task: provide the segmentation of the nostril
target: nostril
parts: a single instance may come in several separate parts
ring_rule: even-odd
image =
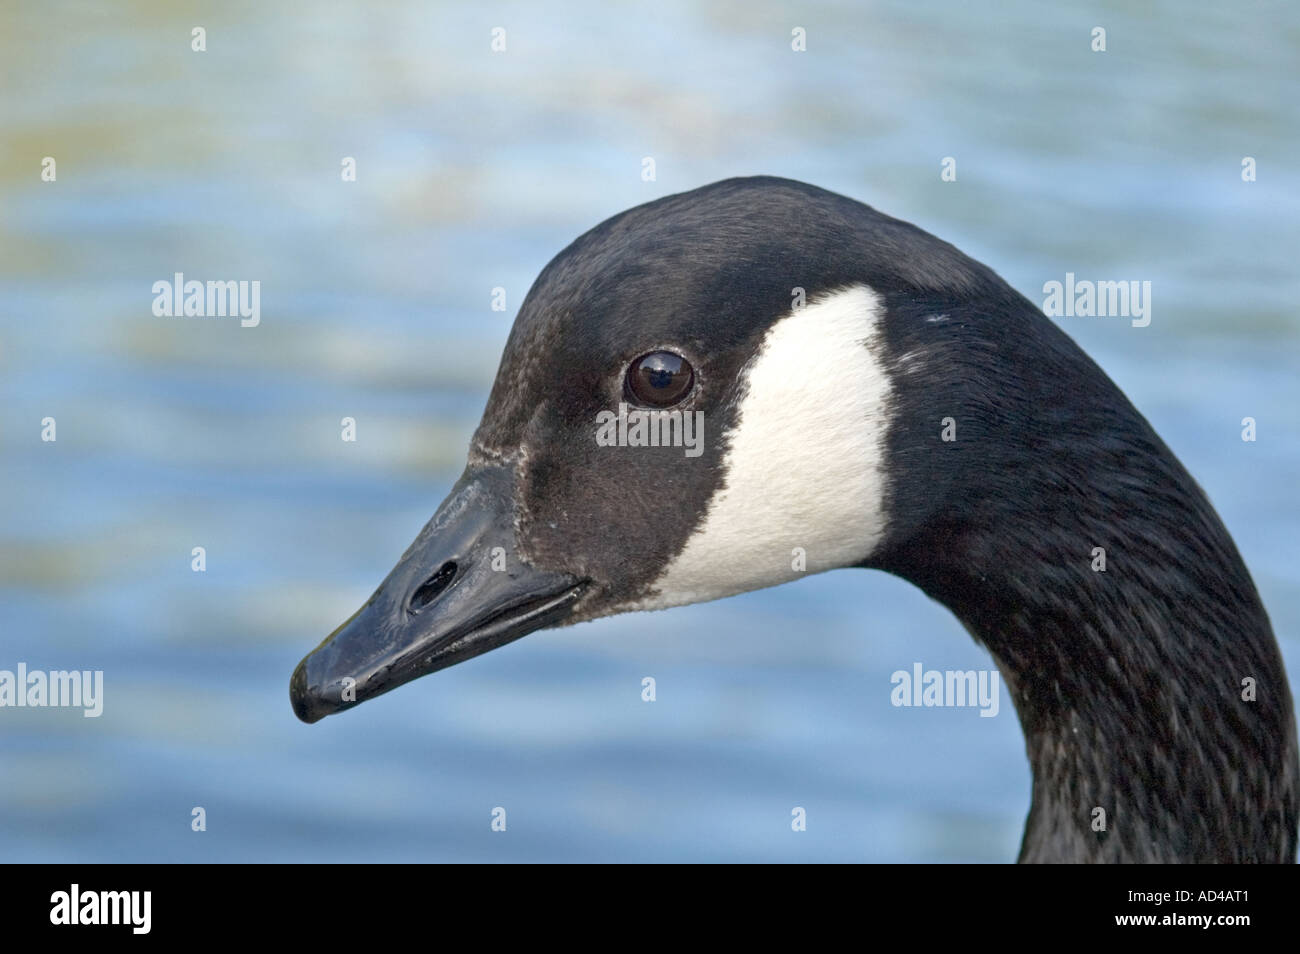
[[[453,561],[447,561],[433,575],[416,589],[412,594],[409,601],[409,612],[417,613],[434,601],[440,594],[448,588],[456,576],[457,564]]]

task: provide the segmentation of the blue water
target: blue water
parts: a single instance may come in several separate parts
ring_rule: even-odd
[[[1300,560],[1297,551],[1300,181],[1296,169],[1300,16],[1293,4],[1162,6],[1145,13],[1025,2],[930,9],[906,2],[818,5],[507,3],[476,10],[412,1],[355,5],[230,3],[208,10],[26,2],[0,8],[0,588],[0,668],[103,669],[107,688],[102,718],[56,709],[0,709],[0,856],[8,861],[673,860],[1007,861],[1016,856],[1030,782],[1014,712],[893,708],[889,675],[898,668],[987,669],[990,661],[948,613],[899,579],[847,570],[712,604],[543,632],[311,727],[296,722],[286,696],[292,666],[371,593],[455,480],[517,306],[539,268],[578,233],[624,207],[731,175],[773,172],[839,190],[927,228],[991,265],[1031,299],[1070,270],[1081,278],[1151,280],[1153,322],[1060,319],[1135,401],[1211,495],[1253,572],[1300,689]],[[174,274],[262,281],[262,324],[154,318],[151,285]],[[490,28],[507,27],[507,52],[490,53]],[[340,182],[341,157],[357,158],[358,182]],[[1108,28],[1107,53],[1088,49],[1095,25]],[[807,832],[790,832],[791,807],[807,809]],[[940,160],[957,158],[958,181],[940,182]],[[57,182],[40,181],[41,157],[56,157]],[[807,29],[808,52],[790,51],[792,27]],[[207,52],[190,51],[191,28],[207,28]],[[1241,181],[1242,156],[1257,158],[1258,181]],[[340,441],[342,417],[358,420],[358,441]],[[1239,439],[1243,416],[1257,418],[1258,441]],[[207,572],[190,571],[192,547],[206,547]],[[57,419],[57,442],[39,440],[43,417]],[[657,702],[641,701],[642,677],[657,679]],[[506,288],[508,311],[490,310],[493,287]],[[507,809],[507,832],[489,830],[496,806]],[[190,830],[193,807],[206,809],[207,831]],[[642,157],[655,157],[657,180],[641,180]]]

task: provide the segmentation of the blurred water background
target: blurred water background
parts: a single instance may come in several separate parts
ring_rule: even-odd
[[[889,674],[900,668],[988,669],[988,657],[945,610],[899,579],[847,570],[712,604],[541,633],[311,727],[292,717],[286,687],[296,661],[366,600],[457,477],[515,311],[540,267],[583,229],[633,204],[736,174],[772,173],[814,182],[921,225],[989,264],[1033,300],[1063,277],[1151,280],[1153,321],[1059,319],[1134,400],[1210,494],[1251,567],[1300,688],[1300,560],[1297,555],[1300,185],[1296,168],[1300,13],[1294,4],[1108,4],[718,3],[170,3],[14,2],[0,6],[0,668],[104,669],[106,701],[99,720],[72,710],[0,709],[0,857],[7,861],[672,860],[1006,861],[1015,858],[1030,791],[1021,733],[1005,694],[1001,714],[891,707]],[[151,284],[180,272],[191,278],[260,280],[262,323],[153,317]],[[807,808],[808,831],[791,834],[791,807]],[[489,831],[494,806],[508,809],[507,833]],[[1258,442],[1240,440],[1242,417],[1258,419]],[[57,418],[57,443],[39,440],[43,417]],[[1258,182],[1241,181],[1242,157],[1257,158]],[[356,157],[358,181],[341,182],[342,157]],[[207,548],[207,572],[191,572],[192,547]],[[1107,52],[1090,50],[1092,27],[1107,28]],[[645,675],[657,678],[658,702],[640,700]],[[207,832],[191,832],[192,807],[207,809]],[[342,417],[357,419],[357,442],[340,440]],[[57,182],[40,181],[44,156],[57,159]],[[957,182],[939,181],[946,156],[957,158]],[[506,28],[506,53],[489,50],[495,26]],[[807,52],[791,51],[792,28],[807,30]],[[191,51],[193,27],[206,28],[207,52]],[[493,287],[506,288],[507,311],[490,310]],[[656,181],[641,180],[644,156],[656,159]]]

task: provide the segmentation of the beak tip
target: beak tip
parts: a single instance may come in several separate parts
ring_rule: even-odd
[[[323,704],[319,696],[311,691],[307,676],[307,666],[310,656],[301,661],[295,670],[290,682],[290,701],[295,714],[302,722],[310,724],[319,721],[333,709]]]

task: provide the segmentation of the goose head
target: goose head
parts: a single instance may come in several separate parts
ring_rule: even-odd
[[[989,269],[932,235],[847,198],[795,181],[761,177],[730,180],[633,208],[583,234],[545,266],[520,308],[462,477],[369,601],[300,663],[290,683],[294,711],[309,723],[541,629],[615,614],[712,600],[840,567],[875,567],[904,577],[950,608],[994,656],[1016,705],[1034,772],[1033,801],[1022,859],[1167,860],[1296,852],[1296,745],[1289,690],[1264,609],[1232,543],[1200,489],[1115,385],[1065,334]],[[1225,830],[1192,819],[1178,832],[1167,819],[1185,799],[1218,800],[1226,813],[1248,805],[1264,819]],[[1272,688],[1265,703],[1243,709],[1236,692],[1245,674]],[[1108,806],[1123,834],[1090,831],[1093,806]],[[1095,573],[1094,548],[1110,553],[1111,572]],[[1195,672],[1209,657],[1224,673],[1217,681]],[[1220,766],[1233,759],[1246,765],[1234,782]],[[1190,730],[1210,712],[1216,731]],[[1192,784],[1180,776],[1189,760],[1199,774]]]

